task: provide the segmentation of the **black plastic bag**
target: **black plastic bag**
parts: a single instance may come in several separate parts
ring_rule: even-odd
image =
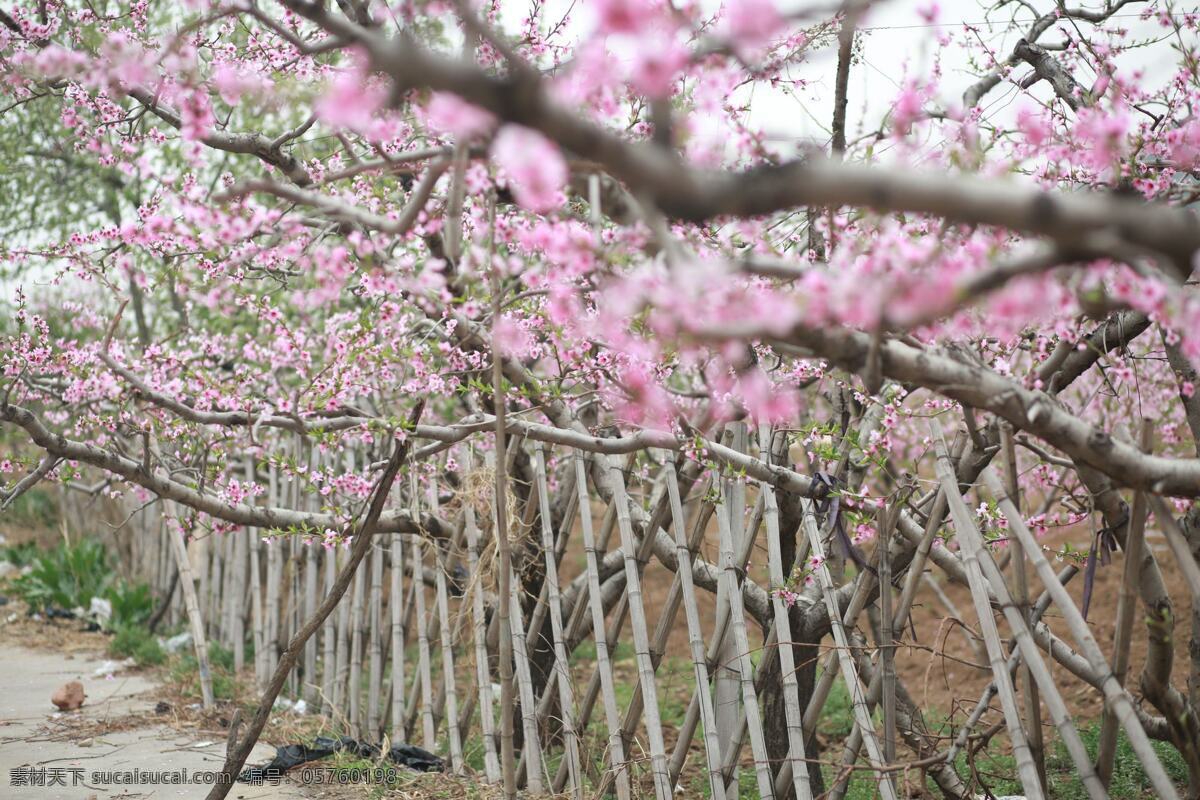
[[[277,747],[275,758],[265,765],[248,767],[238,777],[239,782],[254,784],[277,783],[287,771],[306,763],[325,758],[339,751],[349,751],[362,758],[379,758],[381,747],[365,742],[361,742],[349,737],[319,737],[315,738],[312,746],[298,743]],[[444,759],[415,745],[399,743],[392,746],[388,753],[388,759],[395,764],[424,772],[439,772],[444,770]]]
[[[392,746],[389,752],[389,760],[396,764],[408,767],[415,770],[425,772],[440,772],[444,770],[444,760],[440,757],[433,754],[417,746],[403,743],[399,743]]]
[[[285,772],[300,765],[332,755],[337,749],[315,746],[311,748],[300,743],[276,747],[276,757],[265,765],[246,768],[239,776],[239,781],[252,784],[277,783]]]

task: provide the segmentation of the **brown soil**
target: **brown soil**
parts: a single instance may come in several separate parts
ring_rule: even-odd
[[[991,679],[990,669],[979,661],[963,627],[947,622],[947,612],[931,590],[924,588],[912,613],[919,640],[905,639],[911,646],[900,649],[897,659],[899,674],[920,708],[945,717],[965,704],[968,714]],[[1191,641],[1190,594],[1182,574],[1164,541],[1150,530],[1147,543],[1155,553],[1167,587],[1174,602],[1176,648],[1172,675],[1177,686],[1183,686],[1189,669],[1186,642]],[[1103,652],[1110,657],[1115,634],[1119,588],[1122,580],[1123,556],[1117,553],[1109,565],[1097,569],[1088,617],[1089,626]],[[1091,720],[1101,717],[1104,707],[1098,692],[1049,659],[1048,664],[1066,703],[1077,719]],[[1147,637],[1138,607],[1130,654],[1129,684],[1138,697],[1137,682],[1146,659]],[[972,630],[977,630],[977,620],[968,588],[942,580],[942,587]],[[1086,551],[1087,539],[1068,533],[1050,534],[1043,543],[1054,550],[1067,541]],[[1055,633],[1074,646],[1060,613],[1052,605],[1044,619]],[[1077,606],[1081,607],[1084,581],[1082,569],[1067,587]],[[1031,596],[1037,580],[1030,569]],[[1008,630],[1001,620],[1002,636]],[[1051,560],[1056,569],[1064,565]]]

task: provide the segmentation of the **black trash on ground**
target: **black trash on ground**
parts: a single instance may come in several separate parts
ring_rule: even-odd
[[[466,568],[460,564],[454,566],[449,576],[449,594],[453,597],[460,597],[464,595],[465,589],[470,575]]]
[[[322,759],[344,750],[362,758],[379,758],[381,747],[347,737],[336,738],[317,736],[311,746],[300,743],[277,747],[275,758],[265,765],[248,767],[238,776],[239,783],[260,784],[267,782],[278,782],[287,771],[303,764]],[[391,746],[387,759],[397,765],[424,772],[439,772],[444,770],[444,759],[415,745],[400,743]]]
[[[403,743],[393,744],[389,751],[389,760],[393,763],[405,766],[411,769],[424,772],[440,772],[444,770],[444,760],[422,748],[414,745]]]

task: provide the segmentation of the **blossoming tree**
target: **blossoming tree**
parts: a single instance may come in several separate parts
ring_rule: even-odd
[[[930,563],[963,585],[976,579],[975,526],[1014,562],[1010,584],[985,571],[992,603],[1012,590],[1021,613],[1013,624],[1109,701],[1099,762],[1087,789],[1103,797],[1118,723],[1125,725],[1159,792],[1175,791],[1140,742],[1165,739],[1185,757],[1189,797],[1200,795],[1200,609],[1193,594],[1187,686],[1172,682],[1176,606],[1142,528],[1157,527],[1183,562],[1200,554],[1199,298],[1192,287],[1200,230],[1194,211],[1200,155],[1198,15],[1164,0],[998,3],[988,24],[956,22],[929,2],[909,20],[938,47],[906,65],[884,108],[853,123],[850,75],[870,54],[874,2],[596,0],[586,4],[291,0],[120,4],[12,1],[0,14],[7,229],[3,248],[9,318],[0,320],[1,503],[41,481],[74,482],[91,473],[135,505],[170,500],[183,532],[263,530],[333,546],[376,533],[449,532],[439,514],[384,507],[403,460],[433,481],[457,485],[480,452],[493,451],[500,486],[511,471],[518,503],[528,501],[536,463],[526,442],[566,445],[584,454],[596,496],[614,500],[613,457],[641,451],[630,480],[663,464],[645,452],[679,451],[682,479],[747,473],[779,491],[778,578],[741,572],[732,589],[764,631],[783,602],[800,708],[821,709],[817,650],[846,612],[885,602],[888,644],[903,630],[912,593],[891,594]],[[1082,539],[1088,583],[1112,550],[1139,542],[1125,585],[1147,610],[1145,627],[1126,601],[1115,647],[1079,632],[1078,654],[1036,621],[1027,586],[1042,550],[1013,529]],[[771,661],[760,690],[775,793],[820,792],[826,781],[814,755],[807,781],[792,781],[782,662]],[[948,797],[968,793],[949,752],[923,733],[918,711],[892,676],[881,684],[889,723]],[[828,141],[766,135],[761,115],[809,92],[816,73],[828,91]],[[669,516],[634,506],[630,541],[604,555],[619,595],[631,542],[674,570],[680,565]],[[244,468],[248,457],[314,492],[317,504],[263,504],[264,480]],[[505,788],[515,792],[512,652],[501,658]],[[575,462],[552,461],[553,506],[531,511],[563,520]],[[281,676],[225,768],[236,775],[267,719]],[[1114,655],[1136,634],[1150,641],[1142,676],[1126,675]],[[335,607],[364,551],[357,554],[304,631],[310,636]],[[1039,756],[1036,698],[1009,735]],[[825,522],[825,554],[810,549],[802,529],[806,508]],[[718,592],[720,570],[696,555],[696,585]],[[543,687],[556,656],[548,634],[535,657]],[[545,571],[517,574],[536,599]],[[997,657],[1032,661],[1007,639]],[[1004,491],[983,492],[984,478],[1004,474]],[[358,464],[340,457],[356,448],[376,456]],[[508,603],[496,604],[506,642]],[[501,563],[516,557],[498,534]]]

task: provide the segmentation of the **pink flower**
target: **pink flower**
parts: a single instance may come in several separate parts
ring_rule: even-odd
[[[688,64],[689,56],[688,50],[672,38],[647,37],[642,42],[634,58],[631,71],[630,82],[634,89],[652,99],[661,99],[669,96],[677,75]]]
[[[643,28],[654,15],[653,11],[646,0],[598,0],[594,4],[597,32],[602,34],[617,33],[634,33]]]
[[[183,139],[189,141],[201,140],[210,133],[214,122],[214,115],[208,94],[200,90],[190,91],[184,98],[180,110],[180,131]]]
[[[1023,107],[1017,114],[1017,125],[1029,145],[1033,147],[1039,147],[1051,137],[1053,130],[1051,125],[1042,114],[1035,110]]]
[[[314,107],[318,117],[332,126],[359,130],[367,128],[372,123],[374,114],[384,106],[388,92],[386,87],[370,80],[364,59],[358,67],[341,73],[328,87]]]
[[[1126,137],[1130,123],[1129,115],[1123,106],[1107,111],[1095,108],[1084,108],[1079,110],[1074,129],[1075,136],[1088,147],[1078,148],[1080,161],[1098,171],[1112,167],[1115,161],[1124,153],[1126,146]]]
[[[236,105],[244,94],[255,91],[260,91],[268,86],[269,81],[258,75],[250,73],[240,66],[229,62],[222,62],[213,71],[212,82],[224,102],[231,106]]]
[[[902,136],[907,135],[911,129],[912,125],[920,116],[923,100],[914,83],[908,81],[895,101],[892,114],[893,125],[897,133]]]
[[[750,416],[759,423],[778,423],[793,420],[798,412],[798,407],[794,396],[791,392],[774,386],[766,374],[756,368],[740,378],[739,383],[742,399]]]
[[[506,355],[520,358],[526,356],[534,342],[532,336],[519,323],[516,319],[508,315],[504,315],[496,322],[493,333],[495,342],[500,351]]]
[[[736,45],[749,48],[757,48],[767,44],[785,25],[785,21],[773,0],[729,0],[726,9],[729,37]]]
[[[1200,122],[1193,120],[1188,123],[1168,132],[1164,136],[1164,141],[1172,158],[1184,169],[1193,170],[1200,161]]]
[[[471,139],[490,130],[497,123],[494,115],[472,104],[468,103],[451,93],[438,92],[433,94],[426,108],[426,117],[430,126],[441,132],[452,134],[456,139]]]
[[[566,162],[556,145],[536,131],[516,125],[505,125],[492,144],[492,155],[505,173],[518,205],[537,213],[546,213],[561,206],[564,199],[562,192],[569,174]]]

